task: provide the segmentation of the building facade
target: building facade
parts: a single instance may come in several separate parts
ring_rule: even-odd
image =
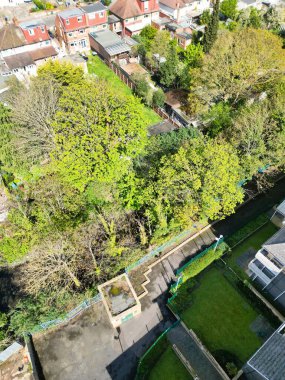
[[[108,28],[108,20],[107,9],[100,2],[80,8],[74,8],[58,13],[55,20],[55,25],[56,35],[62,47],[66,49],[71,54],[78,52],[82,52],[90,50],[89,33]]]
[[[111,13],[117,17],[120,21],[122,26],[121,31],[122,35],[133,36],[131,35],[139,34],[142,29],[146,26],[151,24],[153,20],[157,20],[159,17],[159,0],[115,0],[111,5],[109,9]]]

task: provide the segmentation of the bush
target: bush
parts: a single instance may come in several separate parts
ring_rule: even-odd
[[[201,256],[198,255],[197,258],[192,259],[192,263],[190,260],[190,263],[188,267],[183,271],[183,282],[185,282],[189,279],[196,276],[198,274],[211,264],[214,261],[221,257],[225,252],[228,248],[228,246],[226,243],[222,243],[215,249],[215,244],[209,249],[204,251],[200,254]]]
[[[162,107],[164,104],[165,100],[165,96],[164,92],[160,89],[159,89],[153,93],[152,104],[155,107]]]

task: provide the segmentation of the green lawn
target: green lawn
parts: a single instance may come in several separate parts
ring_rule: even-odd
[[[217,350],[224,350],[233,354],[239,359],[241,363],[245,363],[250,356],[259,348],[262,342],[250,329],[250,324],[256,319],[258,315],[257,311],[253,308],[227,280],[219,269],[214,267],[199,278],[200,286],[192,292],[192,305],[181,314],[182,318],[186,325],[193,330],[213,354]]]
[[[108,81],[115,91],[117,91],[125,95],[132,96],[132,92],[130,88],[123,82],[119,78],[116,74],[101,61],[99,57],[95,56],[90,56],[88,62],[88,70],[90,74],[95,74],[95,75]],[[150,126],[158,123],[162,119],[150,108],[144,106],[144,117],[147,125]]]
[[[236,260],[243,254],[251,248],[254,248],[255,250],[259,250],[264,242],[270,237],[277,231],[277,227],[275,227],[270,221],[242,243],[235,247],[227,257],[225,260],[231,268],[233,268],[242,278],[247,278],[247,276],[243,269],[237,265]]]
[[[149,380],[157,380],[161,379],[168,380],[193,380],[192,376],[188,372],[175,353],[170,345],[169,345],[159,359],[150,372],[147,378]]]

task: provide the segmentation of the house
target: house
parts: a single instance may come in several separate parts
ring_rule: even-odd
[[[271,218],[271,220],[277,227],[281,228],[285,222],[285,199],[281,204],[277,206],[275,211]]]
[[[56,15],[55,24],[55,30],[56,36],[62,48],[66,48],[67,51],[72,54],[78,52],[84,51],[90,49],[88,34],[88,30],[87,17],[83,10],[77,8],[69,9],[59,13]]]
[[[193,17],[197,17],[202,14],[204,10],[209,9],[211,4],[210,0],[159,0],[160,15],[163,17],[168,17],[175,20],[179,21],[181,17],[186,17],[184,16]]]
[[[108,61],[112,61],[116,59],[127,58],[131,50],[131,46],[124,41],[119,35],[109,30],[101,31],[90,33],[90,43],[92,50],[96,51],[99,55]]]
[[[130,36],[137,34],[147,25],[151,25],[152,21],[159,18],[159,4],[158,0],[115,0],[109,7],[110,12],[118,18],[119,18],[122,26],[122,34]]]
[[[285,379],[285,323],[283,323],[270,337],[257,351],[248,361],[246,365],[243,369],[246,379],[251,380],[262,380],[266,379],[271,380],[280,380]]]
[[[114,32],[117,33],[121,33],[122,31],[122,27],[121,20],[117,17],[116,16],[111,14],[110,16],[109,14],[108,21],[109,29]]]
[[[267,293],[274,301],[278,302],[281,307],[285,309],[285,227],[283,227],[263,244],[262,248],[256,253],[254,258],[248,265],[249,275],[252,280],[257,282],[261,286],[263,291]]]
[[[99,2],[97,2],[90,5],[87,5],[80,8],[74,8],[66,10],[57,14],[55,21],[55,33],[62,47],[64,47],[71,54],[78,52],[82,52],[90,49],[88,33],[97,31],[108,28],[108,21],[107,8]]]
[[[4,25],[4,27],[0,29],[0,72],[2,76],[14,75],[20,80],[27,79],[28,76],[36,74],[37,66],[46,60],[54,57],[58,54],[56,50],[52,45],[51,40],[46,27],[42,21],[36,21],[27,21],[18,25],[14,23]]]

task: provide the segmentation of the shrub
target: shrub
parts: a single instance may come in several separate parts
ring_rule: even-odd
[[[189,279],[196,276],[198,274],[204,269],[208,266],[214,261],[221,257],[228,248],[228,245],[225,243],[221,243],[215,250],[215,244],[209,249],[202,252],[198,258],[191,259],[193,260],[189,265],[183,272],[183,282],[185,282]]]
[[[164,104],[165,100],[165,96],[164,92],[160,89],[159,89],[153,93],[152,104],[153,106],[158,107],[162,107]]]

